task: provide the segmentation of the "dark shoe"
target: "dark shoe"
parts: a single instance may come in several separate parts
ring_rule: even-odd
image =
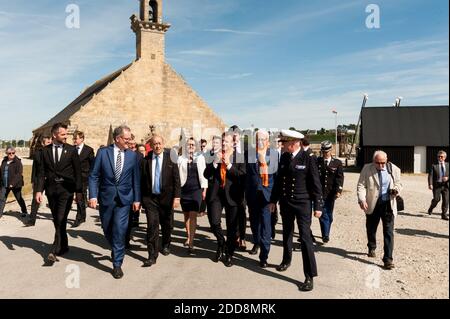
[[[257,255],[259,251],[259,247],[258,245],[254,245],[253,247],[249,252],[250,255]]]
[[[52,263],[59,261],[54,253],[50,253],[47,258],[48,261]]]
[[[188,250],[188,255],[190,256],[194,256],[195,254],[195,252],[194,247],[189,247]]]
[[[375,249],[371,249],[370,251],[369,249],[368,256],[368,257],[373,258],[377,257],[376,256],[376,254]]]
[[[218,247],[214,261],[217,263],[218,262],[223,260],[224,256],[224,252],[222,247]]]
[[[27,216],[27,213],[21,213],[21,217],[24,218],[28,217]]]
[[[232,260],[232,256],[228,255],[225,256],[224,265],[227,267],[231,267],[233,265]]]
[[[113,271],[112,272],[112,276],[116,279],[121,279],[124,275],[123,271],[122,271],[121,267],[114,267]]]
[[[35,226],[35,221],[33,221],[29,220],[24,223],[25,225],[25,227],[31,227]]]
[[[71,228],[76,228],[80,226],[81,224],[85,222],[86,221],[80,220],[76,220],[72,226]]]
[[[323,243],[328,243],[330,240],[328,236],[324,236],[323,239],[322,237]]]
[[[391,270],[395,268],[395,266],[393,262],[391,261],[386,261],[388,262],[384,262],[384,269],[389,270]]]
[[[143,267],[150,267],[155,264],[156,264],[156,260],[152,258],[148,258],[150,259],[145,260],[143,264]]]
[[[267,268],[268,267],[268,263],[265,261],[260,261],[259,266],[262,268]]]
[[[282,272],[286,271],[290,266],[290,263],[283,263],[285,262],[282,263],[278,266],[276,268],[277,271]]]
[[[313,289],[313,278],[310,277],[306,277],[304,283],[300,283],[299,286],[299,290],[302,291],[306,292],[314,290]]]
[[[162,252],[162,255],[166,256],[170,255],[170,249],[169,247],[165,247],[164,249],[163,247],[161,254]]]
[[[240,240],[239,245],[239,250],[242,251],[246,251],[247,249],[246,243],[245,240]]]
[[[428,211],[428,215],[430,215],[431,217],[432,213],[432,210],[429,209]]]
[[[442,214],[441,218],[444,220],[448,221],[449,220],[449,216],[445,214]]]

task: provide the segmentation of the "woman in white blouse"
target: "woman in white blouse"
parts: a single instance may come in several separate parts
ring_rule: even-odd
[[[178,164],[182,189],[181,190],[181,205],[184,215],[186,231],[187,231],[187,239],[184,245],[189,248],[188,249],[189,256],[194,254],[194,239],[197,223],[197,215],[200,213],[202,201],[204,201],[206,196],[206,190],[208,186],[208,181],[205,179],[203,174],[206,167],[205,157],[200,153],[196,154],[196,141],[192,138],[187,140],[186,146],[183,151],[183,155],[178,158]]]

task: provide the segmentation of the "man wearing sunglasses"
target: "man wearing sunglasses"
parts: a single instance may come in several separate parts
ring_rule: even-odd
[[[441,199],[442,194],[442,212],[441,216],[443,220],[449,220],[448,212],[449,202],[449,164],[450,163],[446,162],[447,155],[445,151],[440,151],[438,154],[438,163],[432,166],[428,177],[429,189],[433,191],[433,199],[427,214],[431,215],[433,210],[437,206]]]
[[[382,151],[375,151],[373,158],[373,162],[365,165],[361,172],[357,186],[357,194],[360,207],[366,214],[366,226],[368,241],[368,257],[372,258],[376,257],[376,234],[380,219],[383,225],[384,247],[384,255],[383,260],[385,269],[389,270],[394,268],[393,258],[394,236],[394,220],[397,215],[397,204],[395,199],[402,190],[401,177],[401,169],[388,161],[387,154]]]
[[[0,218],[2,217],[7,198],[10,192],[12,191],[17,201],[21,208],[21,217],[27,217],[27,209],[21,191],[24,184],[23,177],[23,166],[20,159],[16,155],[15,148],[9,147],[6,151],[6,156],[3,160],[0,167],[0,174],[1,178],[0,183]]]

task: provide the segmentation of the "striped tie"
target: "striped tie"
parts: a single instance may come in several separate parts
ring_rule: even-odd
[[[116,162],[115,173],[115,179],[116,183],[118,183],[121,175],[122,165],[122,160],[121,151],[119,151],[118,154]]]

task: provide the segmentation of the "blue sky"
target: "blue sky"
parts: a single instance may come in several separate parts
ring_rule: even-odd
[[[299,129],[332,128],[334,124],[333,107],[337,109],[339,124],[356,123],[364,92],[369,94],[368,106],[391,106],[397,96],[403,96],[402,105],[449,105],[449,65],[448,0],[374,0],[370,1],[300,0],[273,1],[245,0],[166,0],[164,4],[164,20],[173,25],[166,37],[166,59],[229,125],[237,124],[243,127],[287,128],[293,126]],[[100,78],[129,63],[135,57],[135,37],[130,28],[129,17],[138,11],[138,0],[33,0],[0,0],[0,139],[13,138],[30,138],[32,129],[39,127],[78,96],[82,90]],[[81,12],[81,29],[69,29],[65,28],[66,6],[72,3],[77,4]],[[368,13],[364,10],[372,2],[380,7],[381,29],[367,29],[365,23]]]

